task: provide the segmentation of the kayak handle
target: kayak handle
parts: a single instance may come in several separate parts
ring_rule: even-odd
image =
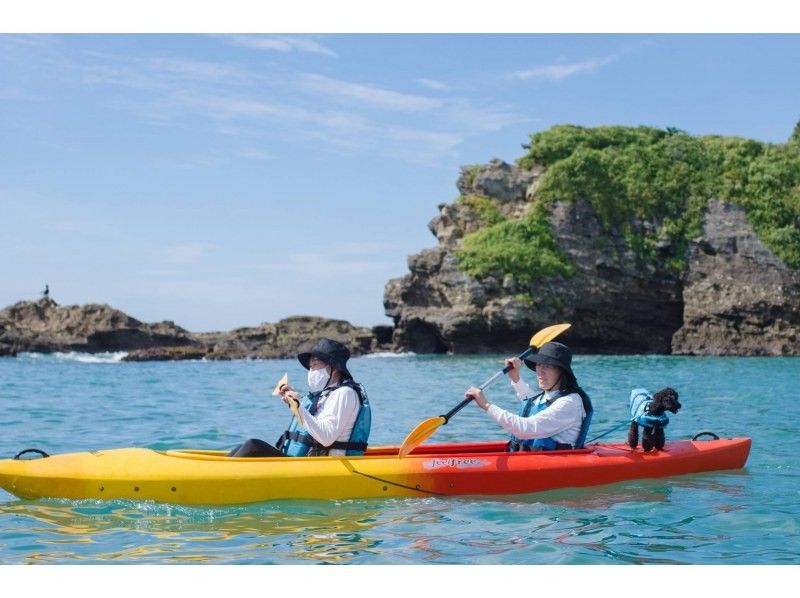
[[[704,436],[709,436],[714,440],[719,440],[719,436],[714,433],[715,432],[707,431],[702,431],[697,433],[693,436],[692,440],[695,441]]]
[[[33,448],[29,448],[31,449],[26,449],[16,454],[13,458],[13,460],[18,460],[23,455],[27,453],[35,453],[41,455],[42,459],[51,456],[45,452],[39,449]]]

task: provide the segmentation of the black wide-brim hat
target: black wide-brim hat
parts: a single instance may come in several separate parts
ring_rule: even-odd
[[[524,359],[526,366],[535,371],[536,363],[552,365],[560,367],[567,373],[574,378],[576,378],[571,368],[572,352],[566,345],[556,342],[547,342],[540,348],[538,352]]]
[[[346,362],[350,358],[351,354],[348,348],[343,344],[334,340],[323,338],[308,352],[298,354],[297,358],[305,369],[310,369],[310,361],[311,357],[315,357],[342,373],[345,379],[353,379],[346,366]]]

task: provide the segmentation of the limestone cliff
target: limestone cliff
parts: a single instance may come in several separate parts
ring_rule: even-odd
[[[755,235],[742,209],[713,200],[706,215],[704,234],[691,248],[689,266],[683,288],[684,314],[683,326],[673,335],[672,352],[683,354],[770,355],[800,355],[800,272],[787,266]]]
[[[428,225],[440,244],[408,258],[410,274],[387,282],[384,301],[387,314],[396,322],[393,339],[398,349],[422,352],[519,352],[535,331],[554,322],[571,322],[574,326],[561,338],[582,353],[670,353],[716,355],[800,355],[800,286],[797,268],[788,267],[758,239],[742,208],[711,200],[703,218],[704,233],[688,247],[686,267],[680,272],[667,262],[681,250],[666,237],[656,245],[656,259],[646,260],[635,254],[622,232],[604,227],[595,209],[581,198],[553,203],[549,222],[561,253],[575,269],[571,276],[556,275],[523,284],[499,270],[478,279],[460,269],[457,254],[464,237],[486,225],[480,202],[464,200],[474,196],[489,199],[504,216],[519,217],[529,208],[544,168],[538,165],[527,169],[494,160],[486,166],[463,168],[457,186],[461,196],[453,203],[439,205],[439,214]],[[657,230],[661,222],[642,218],[633,223],[639,231]]]

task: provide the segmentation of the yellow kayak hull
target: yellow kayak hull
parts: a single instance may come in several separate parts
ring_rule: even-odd
[[[355,473],[353,464],[364,458],[305,457],[301,459],[282,458],[227,458],[224,452],[204,451],[158,451],[142,448],[124,448],[91,452],[56,455],[36,460],[0,461],[0,487],[21,498],[56,497],[70,499],[119,499],[152,500],[165,503],[214,505],[248,503],[287,498],[343,499],[357,497],[426,495],[423,492]],[[399,481],[402,475],[383,472]],[[403,463],[395,458],[396,465]]]

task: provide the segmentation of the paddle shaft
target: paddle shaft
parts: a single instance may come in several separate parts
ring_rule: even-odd
[[[496,381],[500,377],[512,369],[511,365],[505,367],[496,373],[490,378],[482,384],[478,389],[482,391]],[[447,423],[449,419],[473,400],[471,397],[467,397],[453,409],[446,414],[442,415],[445,421],[443,425]],[[534,352],[534,347],[530,347],[517,357],[521,360]]]

